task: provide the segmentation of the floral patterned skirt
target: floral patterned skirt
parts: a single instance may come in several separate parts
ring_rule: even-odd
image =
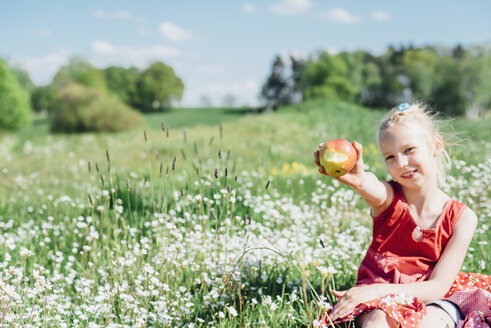
[[[474,327],[491,328],[491,276],[483,274],[473,273],[466,273],[460,272],[449,291],[445,296],[444,300],[450,301],[457,305],[465,319],[459,322],[458,328],[467,328]],[[392,320],[388,320],[393,327],[412,328],[417,327],[419,323],[426,313],[426,308],[424,303],[416,298],[409,298],[396,295],[389,295],[384,297],[372,300],[368,302],[359,304],[350,315],[340,318],[332,323],[336,324],[352,320],[357,316],[375,309],[382,309]],[[320,327],[333,327],[327,315],[322,318]]]

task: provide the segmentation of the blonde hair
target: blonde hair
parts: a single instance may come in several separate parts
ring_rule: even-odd
[[[443,142],[441,151],[436,156],[438,177],[440,181],[444,179],[451,163],[449,154],[447,148],[449,145],[447,141],[449,137],[443,135],[441,129],[445,121],[437,119],[437,113],[433,112],[422,102],[416,102],[418,103],[406,104],[402,104],[390,110],[382,120],[377,131],[376,137],[376,141],[380,150],[380,141],[382,132],[387,129],[397,125],[402,125],[416,132],[425,137],[428,142],[433,142],[437,136],[441,137]]]

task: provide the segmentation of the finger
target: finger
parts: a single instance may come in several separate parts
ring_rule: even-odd
[[[347,292],[348,291],[340,291],[332,290],[331,293],[339,299],[340,298],[344,296]]]
[[[344,307],[339,306],[329,314],[332,320],[336,320],[340,318],[342,318],[348,314],[345,314],[346,311],[345,311]]]
[[[361,167],[363,167],[363,148],[361,144],[355,141],[354,140],[352,144],[355,149],[357,153],[357,157],[356,166]]]
[[[339,318],[339,313],[340,307],[339,302],[338,305],[337,303],[329,314],[330,317],[333,321]]]
[[[350,314],[349,307],[344,304],[337,304],[337,305],[333,311],[330,314],[331,319],[334,320],[348,316]]]
[[[323,143],[320,143],[319,145],[319,149],[322,148]]]
[[[320,165],[319,168],[319,169],[318,171],[323,175],[329,176],[328,175],[325,171],[324,167]]]

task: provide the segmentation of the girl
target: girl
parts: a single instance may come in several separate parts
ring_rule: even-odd
[[[370,207],[373,218],[373,240],[359,269],[356,286],[346,291],[332,291],[339,301],[322,321],[326,326],[356,318],[357,327],[455,327],[464,323],[461,311],[470,315],[465,319],[483,321],[473,307],[463,309],[471,297],[477,297],[487,305],[491,277],[484,275],[459,273],[478,221],[475,213],[465,205],[452,199],[438,187],[438,180],[444,174],[445,162],[448,157],[444,147],[444,142],[436,127],[432,117],[421,104],[402,104],[388,112],[377,131],[377,142],[388,170],[394,180],[388,182],[378,180],[374,174],[364,171],[362,156],[362,145],[353,141],[358,156],[356,165],[349,173],[336,179],[359,193]],[[327,175],[319,162],[319,151],[315,151],[315,160],[321,174]]]

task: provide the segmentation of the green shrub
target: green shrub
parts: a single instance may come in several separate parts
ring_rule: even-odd
[[[51,117],[51,130],[54,132],[64,132],[68,133],[81,132],[113,132],[127,130],[137,127],[143,123],[143,119],[141,115],[130,107],[126,105],[114,96],[107,95],[96,89],[90,88],[77,84],[71,84],[60,90]]]
[[[31,110],[29,98],[26,92],[23,90],[15,76],[8,67],[5,61],[0,58],[0,129],[17,130],[28,125],[30,123],[31,115]]]

